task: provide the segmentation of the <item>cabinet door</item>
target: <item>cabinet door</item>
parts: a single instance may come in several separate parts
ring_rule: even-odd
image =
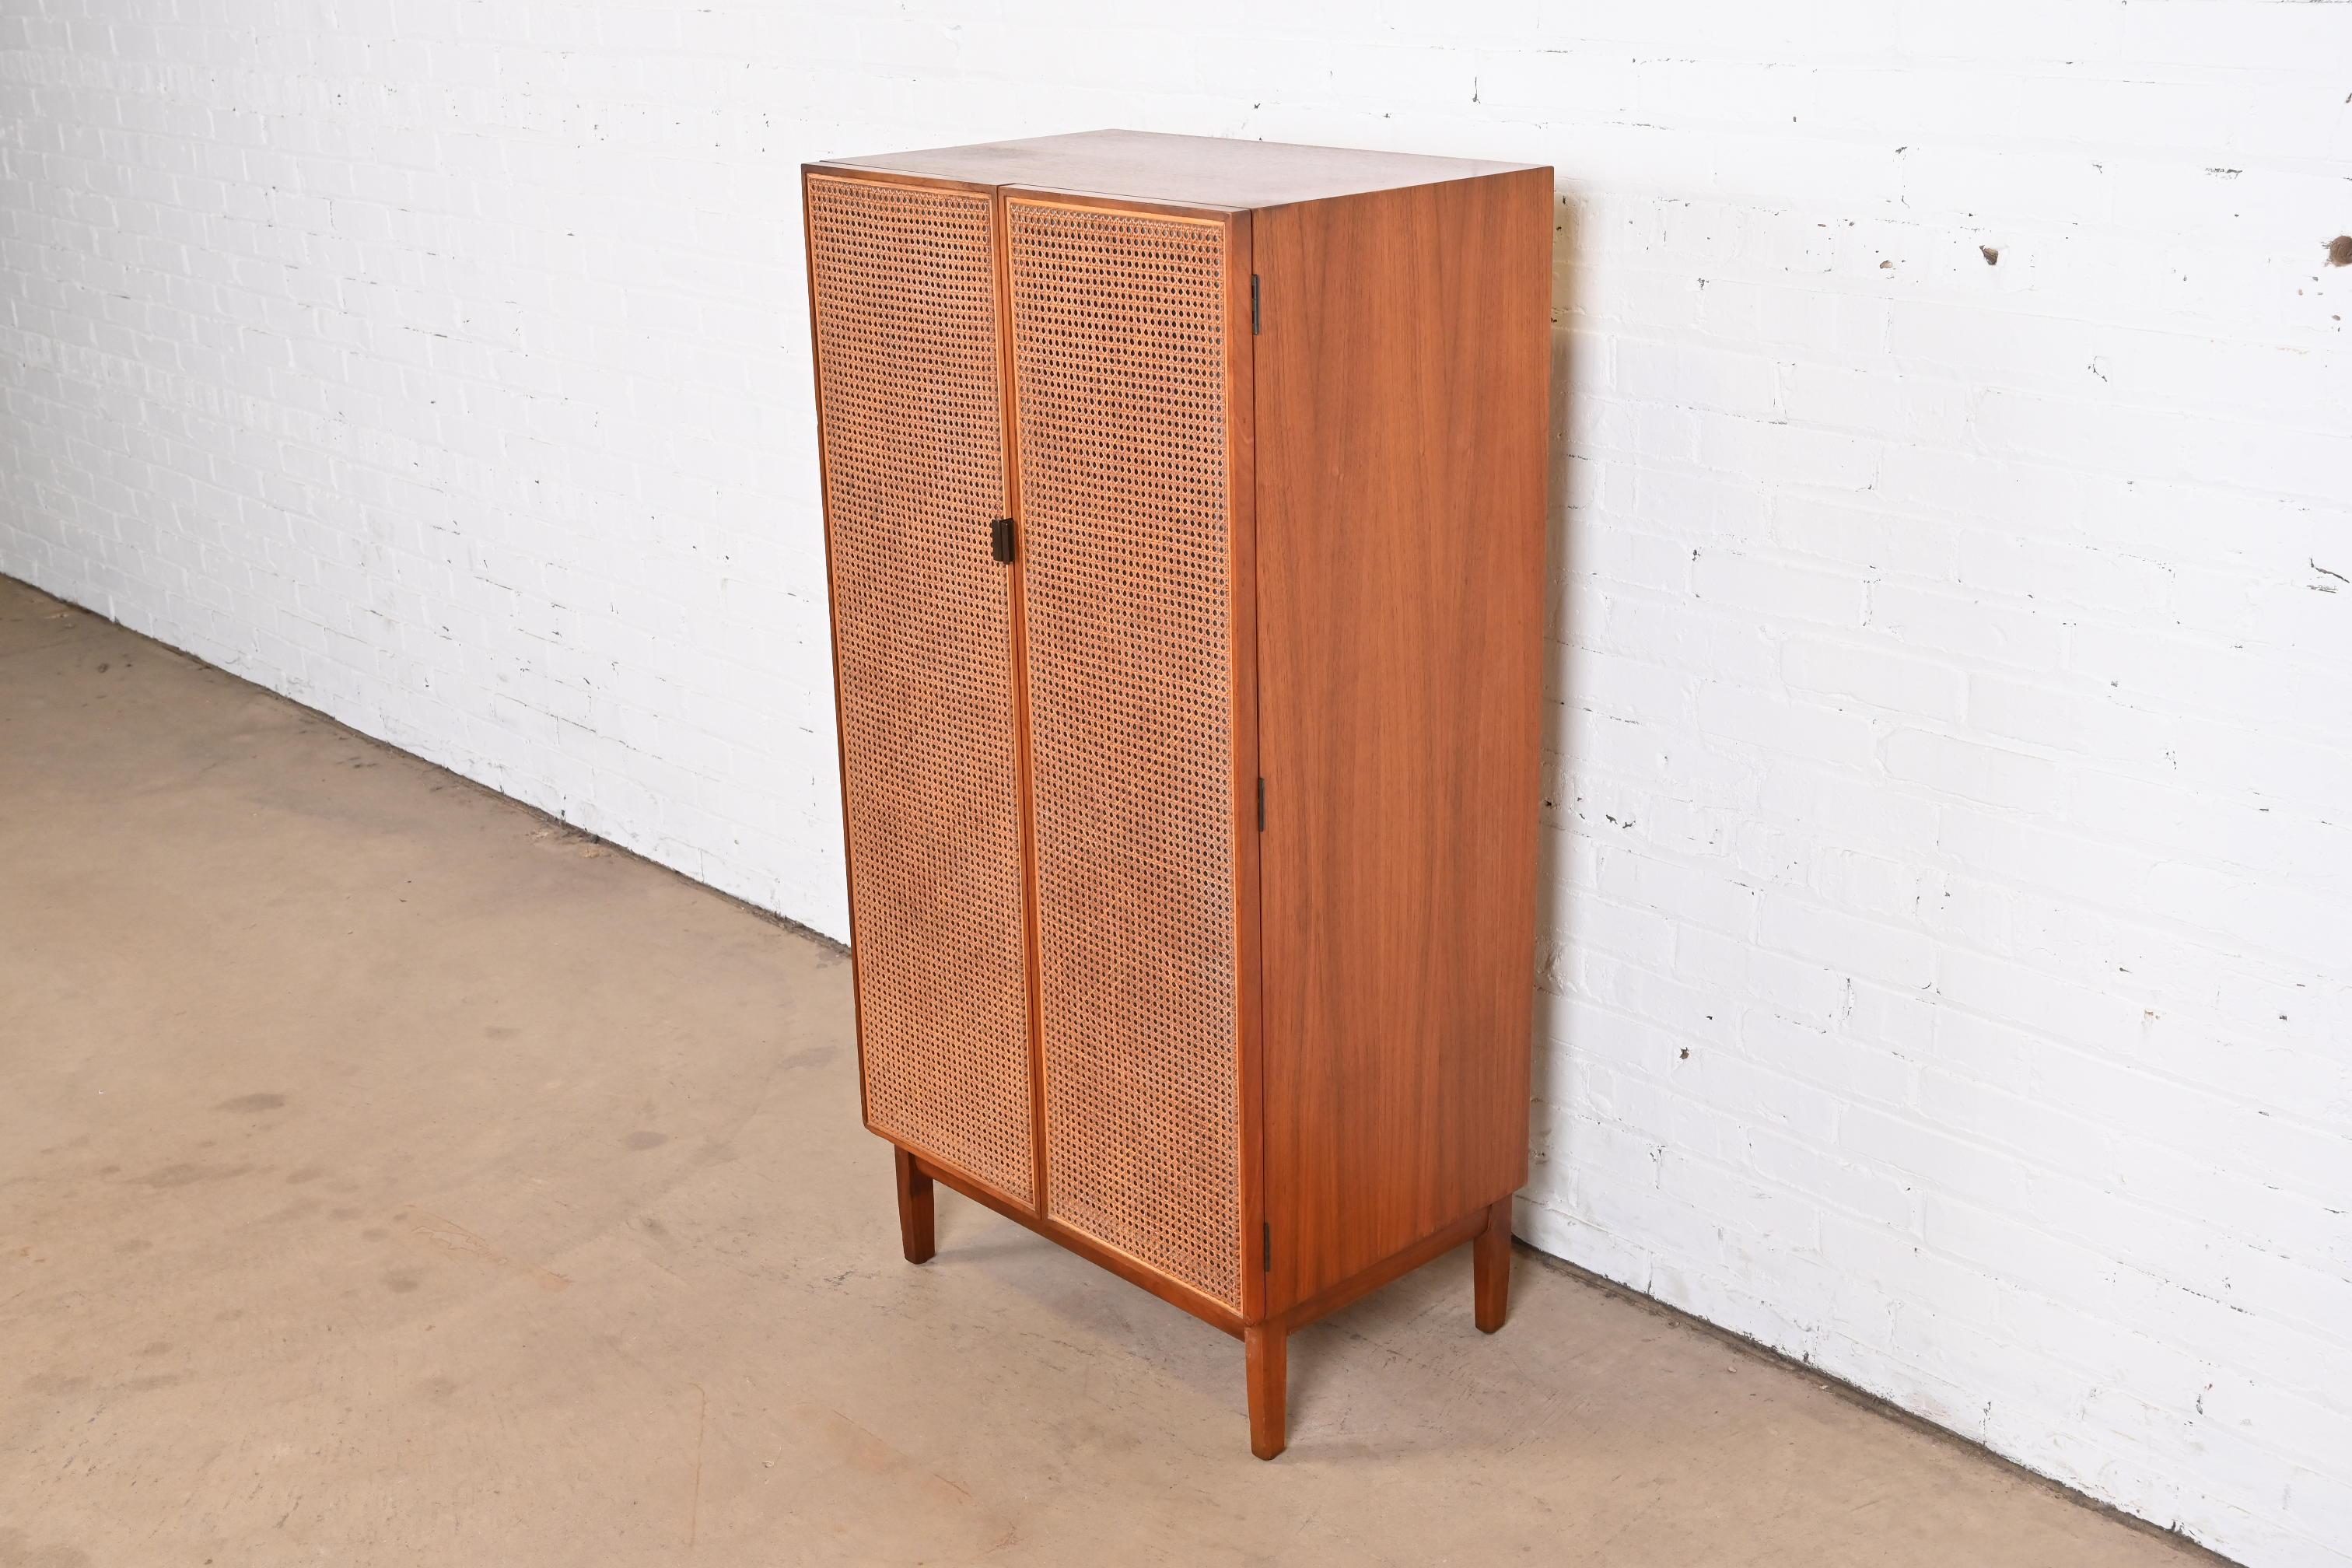
[[[1048,1215],[1232,1309],[1244,1307],[1241,882],[1244,872],[1237,782],[1255,763],[1254,727],[1239,721],[1248,613],[1236,593],[1235,360],[1247,344],[1245,230],[1223,215],[1204,219],[1011,194],[1004,201],[1017,426],[1015,444],[1039,943],[1039,1015]]]
[[[1032,1080],[1008,570],[992,555],[991,521],[1007,514],[993,205],[988,193],[810,174],[805,189],[865,1117],[871,1129],[1030,1208],[1034,1205]]]

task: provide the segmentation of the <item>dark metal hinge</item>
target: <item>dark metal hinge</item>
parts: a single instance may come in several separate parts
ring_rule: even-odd
[[[1014,558],[1014,524],[1011,518],[999,518],[990,523],[992,556],[999,563],[1011,563]]]
[[[1259,831],[1263,832],[1265,826],[1265,782],[1262,775],[1256,779],[1256,825]]]
[[[1270,1222],[1262,1224],[1262,1271],[1270,1272],[1272,1264],[1272,1252]]]
[[[1261,331],[1261,286],[1259,274],[1252,273],[1251,278],[1250,296],[1251,300],[1251,329],[1254,335]]]

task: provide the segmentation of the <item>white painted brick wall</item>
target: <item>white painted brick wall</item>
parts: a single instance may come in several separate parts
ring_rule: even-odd
[[[822,931],[844,929],[794,167],[803,157],[1108,124],[1538,159],[1560,172],[1558,645],[1535,1177],[1518,1215],[1529,1240],[1843,1375],[2040,1469],[2263,1568],[2352,1563],[2352,270],[2322,264],[2352,219],[2352,6],[2216,0],[1627,0],[1190,5],[1154,15],[1066,0],[771,6],[518,0],[16,0],[0,12],[0,567]]]

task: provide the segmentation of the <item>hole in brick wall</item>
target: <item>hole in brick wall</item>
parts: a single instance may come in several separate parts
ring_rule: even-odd
[[[2328,265],[2339,267],[2352,266],[2352,235],[2340,235],[2328,243]]]

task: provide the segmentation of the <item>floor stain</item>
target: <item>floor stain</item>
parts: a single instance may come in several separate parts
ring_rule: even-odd
[[[91,1381],[87,1375],[57,1372],[35,1373],[24,1381],[22,1386],[26,1392],[39,1394],[60,1395],[77,1393],[88,1388]]]
[[[185,1186],[200,1183],[230,1179],[250,1171],[253,1167],[242,1164],[232,1166],[176,1163],[159,1169],[138,1180],[138,1184],[160,1189]]]
[[[528,1273],[544,1291],[566,1290],[572,1282],[570,1278],[550,1268],[522,1264],[499,1250],[486,1237],[454,1221],[425,1211],[411,1209],[397,1216],[418,1237],[451,1252],[476,1257],[498,1267]]]

